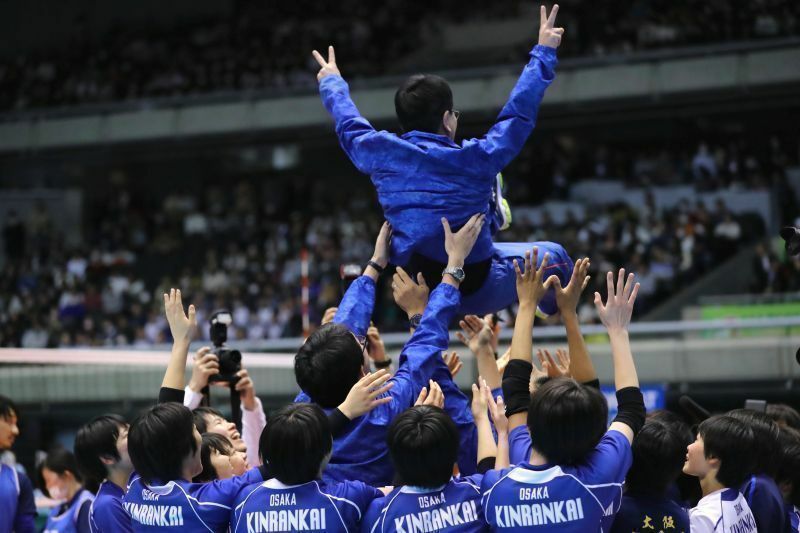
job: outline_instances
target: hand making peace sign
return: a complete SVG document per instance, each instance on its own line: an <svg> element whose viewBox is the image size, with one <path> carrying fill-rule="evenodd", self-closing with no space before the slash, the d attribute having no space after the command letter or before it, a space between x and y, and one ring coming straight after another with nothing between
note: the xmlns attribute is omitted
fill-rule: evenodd
<svg viewBox="0 0 800 533"><path fill-rule="evenodd" d="M564 28L554 26L555 21L559 8L558 4L554 4L548 17L545 6L541 4L540 11L539 45L546 46L557 49L561 42L561 39L564 33ZM336 68L334 63L334 69Z"/></svg>
<svg viewBox="0 0 800 533"><path fill-rule="evenodd" d="M320 82L326 77L332 75L340 75L340 72L336 64L336 59L334 49L332 45L328 47L328 57L327 62L317 50L313 50L312 54L320 66L321 68L317 75L318 82ZM540 30L540 36L542 31ZM541 43L541 36L540 41Z"/></svg>

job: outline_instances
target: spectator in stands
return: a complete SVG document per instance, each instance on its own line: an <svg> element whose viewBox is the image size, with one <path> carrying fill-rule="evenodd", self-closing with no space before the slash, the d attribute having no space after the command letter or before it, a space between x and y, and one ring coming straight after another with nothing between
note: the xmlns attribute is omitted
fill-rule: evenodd
<svg viewBox="0 0 800 533"><path fill-rule="evenodd" d="M90 508L94 497L92 493L84 488L75 457L72 453L64 449L55 449L48 453L39 470L43 480L43 490L47 496L59 503L50 512L44 531L73 531L77 533L91 533L90 524Z"/></svg>
<svg viewBox="0 0 800 533"><path fill-rule="evenodd" d="M0 532L34 533L35 529L36 510L31 482L27 476L8 465L0 463ZM18 419L19 411L15 404L7 397L0 395L0 453L10 450L19 434Z"/></svg>
<svg viewBox="0 0 800 533"><path fill-rule="evenodd" d="M717 415L706 420L699 425L696 441L687 447L687 459L683 468L684 472L699 478L703 496L696 507L690 510L690 525L693 533L712 533L718 531L717 527L721 520L727 531L756 531L756 523L748 503L738 489L746 480L755 462L752 453L755 443L754 433L745 423L726 415Z"/></svg>
<svg viewBox="0 0 800 533"><path fill-rule="evenodd" d="M689 515L682 506L671 498L669 492L680 474L685 461L686 449L691 442L689 427L681 422L673 423L650 419L644 425L632 442L633 463L626 477L625 492L621 506L611 529L612 533L628 533L632 531L653 528L663 529L674 528L680 531L689 531Z"/></svg>
<svg viewBox="0 0 800 533"><path fill-rule="evenodd" d="M98 488L89 512L89 521L93 533L132 532L130 520L122 505L122 499L127 487L133 468L128 452L128 423L120 416L111 414L96 417L79 429L75 438L74 453L83 478L90 484Z"/></svg>

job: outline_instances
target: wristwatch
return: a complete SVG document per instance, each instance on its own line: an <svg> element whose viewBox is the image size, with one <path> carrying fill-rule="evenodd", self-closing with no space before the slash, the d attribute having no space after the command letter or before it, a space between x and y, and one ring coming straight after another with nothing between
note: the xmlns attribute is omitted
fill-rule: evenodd
<svg viewBox="0 0 800 533"><path fill-rule="evenodd" d="M465 277L465 273L463 268L455 267L451 267L445 269L442 273L442 277L446 274L451 275L454 279L460 283L464 281Z"/></svg>
<svg viewBox="0 0 800 533"><path fill-rule="evenodd" d="M423 314L417 313L415 314L409 318L410 327L416 329L420 325L422 318Z"/></svg>

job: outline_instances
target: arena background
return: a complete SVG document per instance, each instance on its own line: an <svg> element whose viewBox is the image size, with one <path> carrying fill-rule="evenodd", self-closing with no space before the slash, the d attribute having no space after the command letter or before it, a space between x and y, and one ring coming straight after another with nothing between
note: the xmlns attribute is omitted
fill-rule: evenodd
<svg viewBox="0 0 800 533"><path fill-rule="evenodd" d="M22 435L14 450L29 469L37 452L57 442L69 445L77 426L95 414L110 411L131 415L153 400L170 345L159 294L175 285L198 307L203 325L212 309L227 307L235 314L231 345L241 348L266 408L288 401L296 390L290 362L304 332L302 252L308 250L308 322L311 329L341 295L340 265L368 259L381 214L369 179L357 173L339 147L318 95L311 49L332 45L362 113L378 127L398 131L391 98L399 81L414 71L436 72L450 79L461 118L459 139L482 135L493 121L535 40L538 5L522 1L336 2L158 1L124 2L8 0L2 4L0 56L0 219L3 225L0 284L0 392L17 400L22 410ZM562 2L559 16L566 31L556 81L546 95L535 131L525 149L504 172L515 222L501 240L559 240L574 257L591 256L594 274L623 266L637 273L642 288L635 317L634 354L649 401L678 409L678 398L686 393L711 410L730 409L753 397L800 407L800 367L794 358L800 343L800 260L786 256L779 228L797 223L800 188L800 3L780 0L738 3L724 2L622 1L599 9L596 2ZM403 345L407 325L384 282L374 318L392 355ZM609 348L595 321L589 292L580 314L601 381L611 383ZM565 346L562 329L541 324L535 331L537 346ZM467 364L457 380L464 388L476 377L468 349L453 343ZM509 341L514 309L505 310L503 342ZM206 327L192 349L208 344ZM215 403L225 410L225 393L215 394Z"/></svg>

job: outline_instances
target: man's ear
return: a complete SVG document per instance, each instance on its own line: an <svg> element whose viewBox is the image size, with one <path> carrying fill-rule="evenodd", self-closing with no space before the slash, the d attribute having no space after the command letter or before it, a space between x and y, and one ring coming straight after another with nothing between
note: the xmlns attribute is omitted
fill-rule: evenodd
<svg viewBox="0 0 800 533"><path fill-rule="evenodd" d="M443 112L442 119L442 127L444 131L448 133L452 133L452 128L449 126L448 121L448 116L450 112L446 110Z"/></svg>

